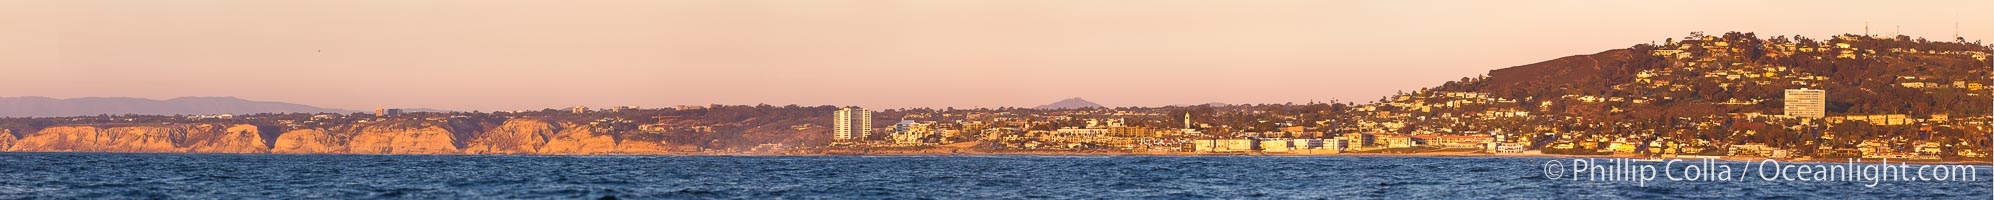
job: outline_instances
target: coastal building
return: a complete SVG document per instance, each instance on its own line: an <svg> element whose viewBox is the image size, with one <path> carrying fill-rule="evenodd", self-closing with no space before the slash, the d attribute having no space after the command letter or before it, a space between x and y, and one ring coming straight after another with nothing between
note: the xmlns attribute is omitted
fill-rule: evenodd
<svg viewBox="0 0 1994 200"><path fill-rule="evenodd" d="M1940 143L1934 142L1927 142L1918 145L1914 147L1914 151L1922 155L1941 155L1944 151Z"/></svg>
<svg viewBox="0 0 1994 200"><path fill-rule="evenodd" d="M1336 150L1341 150L1350 148L1350 145L1347 140L1343 139L1323 139L1321 145L1321 149Z"/></svg>
<svg viewBox="0 0 1994 200"><path fill-rule="evenodd" d="M1764 144L1739 144L1729 146L1727 155L1734 156L1766 157L1770 156L1771 152L1776 149L1771 148Z"/></svg>
<svg viewBox="0 0 1994 200"><path fill-rule="evenodd" d="M870 136L871 118L871 113L863 108L857 107L845 107L835 112L833 118L833 124L834 139L840 141L849 141L862 140Z"/></svg>
<svg viewBox="0 0 1994 200"><path fill-rule="evenodd" d="M1149 127L1131 126L1118 126L1116 127L1112 127L1106 128L1108 136L1117 137L1160 137L1163 135L1157 133L1157 131Z"/></svg>
<svg viewBox="0 0 1994 200"><path fill-rule="evenodd" d="M1095 138L1110 134L1110 129L1090 128L1061 128L1055 130L1057 137L1072 138Z"/></svg>
<svg viewBox="0 0 1994 200"><path fill-rule="evenodd" d="M375 115L378 117L395 116L403 114L403 109L393 108L377 108Z"/></svg>
<svg viewBox="0 0 1994 200"><path fill-rule="evenodd" d="M926 135L919 132L903 132L889 135L891 141L896 144L918 144L925 143Z"/></svg>
<svg viewBox="0 0 1994 200"><path fill-rule="evenodd" d="M617 106L610 108L609 112L620 112L639 109L639 107L635 106Z"/></svg>
<svg viewBox="0 0 1994 200"><path fill-rule="evenodd" d="M1288 139L1266 139L1264 140L1255 141L1258 143L1258 149L1263 152L1267 152L1282 153L1287 152L1293 149L1293 146Z"/></svg>
<svg viewBox="0 0 1994 200"><path fill-rule="evenodd" d="M1291 143L1295 149L1322 149L1324 146L1322 139L1292 139Z"/></svg>
<svg viewBox="0 0 1994 200"><path fill-rule="evenodd" d="M1633 153L1637 151L1637 147L1639 147L1639 143L1634 142L1618 141L1614 141L1609 144L1609 149L1616 153Z"/></svg>
<svg viewBox="0 0 1994 200"><path fill-rule="evenodd" d="M916 127L922 125L914 120L901 120L900 122L893 124L890 128L889 133L909 132L916 128Z"/></svg>
<svg viewBox="0 0 1994 200"><path fill-rule="evenodd" d="M1312 151L1312 153L1323 153L1334 154L1341 153L1343 150L1348 148L1348 144L1345 140L1341 139L1320 139L1320 146Z"/></svg>
<svg viewBox="0 0 1994 200"><path fill-rule="evenodd" d="M234 115L230 114L219 114L215 115L203 115L187 116L187 119L230 119L234 118Z"/></svg>
<svg viewBox="0 0 1994 200"><path fill-rule="evenodd" d="M1206 139L1204 140L1197 140L1193 141L1194 147L1194 151L1201 152L1234 153L1252 150L1258 145L1256 140L1248 139Z"/></svg>
<svg viewBox="0 0 1994 200"><path fill-rule="evenodd" d="M1491 143L1494 141L1493 137L1482 135L1442 135L1440 136L1434 136L1427 138L1423 138L1425 143L1429 145L1450 148L1483 148L1487 143Z"/></svg>
<svg viewBox="0 0 1994 200"><path fill-rule="evenodd" d="M919 122L912 120L904 120L893 125L886 133L888 137L893 143L900 144L917 144L932 143L938 137L948 135L948 131L943 126L944 124L931 121Z"/></svg>
<svg viewBox="0 0 1994 200"><path fill-rule="evenodd" d="M1876 114L1874 115L1851 115L1843 117L1836 117L1846 121L1859 121L1881 126L1886 125L1906 125L1915 124L1919 120L1903 114Z"/></svg>
<svg viewBox="0 0 1994 200"><path fill-rule="evenodd" d="M1496 143L1494 149L1494 153L1523 153L1526 149L1524 143L1512 142L1504 142L1500 143Z"/></svg>
<svg viewBox="0 0 1994 200"><path fill-rule="evenodd" d="M1364 148L1369 147L1374 145L1375 136L1370 134L1358 133L1349 133L1343 135L1341 139L1345 141L1347 145L1346 148Z"/></svg>
<svg viewBox="0 0 1994 200"><path fill-rule="evenodd" d="M1419 141L1414 138L1415 137L1400 135L1390 135L1388 136L1379 137L1379 140L1382 140L1386 147L1391 148L1403 148L1410 147L1419 146Z"/></svg>
<svg viewBox="0 0 1994 200"><path fill-rule="evenodd" d="M1801 88L1803 89L1791 89L1785 90L1784 97L1784 111L1786 116L1801 118L1814 118L1816 119L1825 117L1825 99L1826 95L1824 90Z"/></svg>

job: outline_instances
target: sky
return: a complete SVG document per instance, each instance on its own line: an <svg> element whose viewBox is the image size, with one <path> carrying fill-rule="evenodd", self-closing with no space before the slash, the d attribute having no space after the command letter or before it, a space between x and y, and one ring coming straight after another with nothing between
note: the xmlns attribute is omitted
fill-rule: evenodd
<svg viewBox="0 0 1994 200"><path fill-rule="evenodd" d="M0 96L171 98L185 96L225 96L359 110L388 107L483 111L621 105L656 107L689 104L851 105L878 108L933 107L1030 107L1077 96L1109 106L1154 106L1208 103L1362 102L1503 68L1687 36L1691 32L1756 32L1759 36L1800 35L1817 38L1846 33L1897 34L1947 41L1956 33L1970 41L1994 37L1994 3L1983 0L1942 1L1621 1L1563 0L1474 1L1392 0L1305 1L1105 0L1040 1L874 0L692 0L594 1L428 0L129 0L0 0Z"/></svg>

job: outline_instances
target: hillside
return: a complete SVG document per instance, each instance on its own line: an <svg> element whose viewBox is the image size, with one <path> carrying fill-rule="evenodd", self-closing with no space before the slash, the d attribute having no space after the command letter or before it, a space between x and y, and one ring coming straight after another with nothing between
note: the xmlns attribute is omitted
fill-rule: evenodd
<svg viewBox="0 0 1994 200"><path fill-rule="evenodd" d="M1389 121L1426 116L1452 122L1412 123L1407 130L1436 129L1493 129L1515 132L1558 132L1557 141L1632 141L1637 142L1689 140L1695 146L1717 146L1748 143L1813 150L1812 145L1851 147L1857 143L1931 143L1938 147L1953 144L1985 144L1988 124L1958 122L1964 119L1984 119L1990 115L1989 72L1989 49L1986 45L1895 37L1840 35L1822 41L1801 36L1761 38L1752 33L1733 32L1722 35L1697 34L1660 44L1645 44L1588 55L1571 56L1538 63L1493 70L1487 76L1451 81L1427 90L1390 97L1358 116L1407 113L1405 117L1381 117L1368 120ZM1825 89L1827 117L1815 119L1784 116L1784 96L1787 89Z"/></svg>
<svg viewBox="0 0 1994 200"><path fill-rule="evenodd" d="M1485 92L1495 96L1537 103L1564 98L1619 98L1650 103L1628 105L1622 109L1708 107L1703 104L1748 105L1726 108L1722 111L1779 112L1777 102L1786 89L1810 88L1828 90L1832 113L1845 114L1895 113L1924 115L1939 114L1971 115L1985 114L1988 98L1982 84L1988 76L1987 49L1979 46L1913 40L1908 38L1880 38L1846 35L1819 42L1804 37L1760 39L1752 34L1735 32L1720 36L1695 35L1683 40L1659 45L1645 44L1588 55L1571 56L1538 63L1493 70L1487 76L1450 82L1432 89L1437 92Z"/></svg>
<svg viewBox="0 0 1994 200"><path fill-rule="evenodd" d="M1602 88L1625 82L1636 72L1654 66L1629 65L1639 55L1632 49L1615 49L1588 55L1569 56L1536 63L1494 70L1490 71L1477 87L1460 89L1460 91L1479 91L1494 92L1504 97L1513 98L1521 98L1530 96L1551 95L1550 89L1564 88L1584 90ZM1546 90L1529 90L1534 88Z"/></svg>

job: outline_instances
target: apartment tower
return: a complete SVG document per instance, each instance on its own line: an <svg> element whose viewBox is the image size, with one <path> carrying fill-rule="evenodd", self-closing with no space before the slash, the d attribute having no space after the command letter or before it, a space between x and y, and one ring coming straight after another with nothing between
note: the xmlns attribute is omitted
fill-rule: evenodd
<svg viewBox="0 0 1994 200"><path fill-rule="evenodd" d="M871 118L871 113L863 108L855 107L846 107L834 112L833 123L834 139L838 141L847 141L862 140L870 136Z"/></svg>
<svg viewBox="0 0 1994 200"><path fill-rule="evenodd" d="M1803 89L1787 89L1784 93L1784 115L1799 118L1821 118L1825 117L1825 99L1826 95L1824 90L1801 88Z"/></svg>

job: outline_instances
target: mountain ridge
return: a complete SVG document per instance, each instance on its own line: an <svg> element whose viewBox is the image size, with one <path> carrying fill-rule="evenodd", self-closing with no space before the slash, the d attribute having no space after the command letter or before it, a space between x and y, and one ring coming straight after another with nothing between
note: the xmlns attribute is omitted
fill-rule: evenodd
<svg viewBox="0 0 1994 200"><path fill-rule="evenodd" d="M1091 108L1101 108L1106 107L1099 104L1076 97L1062 100L1052 103L1035 107L1035 109L1068 109Z"/></svg>
<svg viewBox="0 0 1994 200"><path fill-rule="evenodd" d="M190 96L161 100L127 97L94 97L56 98L37 96L22 96L18 97L0 97L0 117L59 117L100 115L104 114L117 115L129 114L152 115L193 115L226 114L284 113L351 113L356 111L282 102L248 100L229 96L209 97Z"/></svg>

